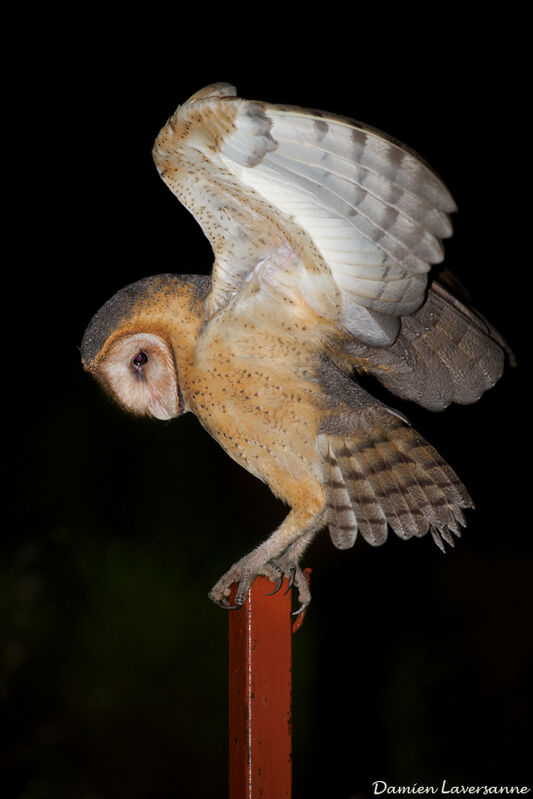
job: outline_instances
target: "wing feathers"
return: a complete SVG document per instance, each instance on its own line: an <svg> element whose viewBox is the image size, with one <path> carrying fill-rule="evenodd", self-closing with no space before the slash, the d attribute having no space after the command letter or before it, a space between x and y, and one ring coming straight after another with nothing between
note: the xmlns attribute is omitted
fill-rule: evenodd
<svg viewBox="0 0 533 799"><path fill-rule="evenodd" d="M355 542L358 530L356 517L352 505L344 475L335 456L330 442L324 437L322 441L323 450L322 454L324 487L326 487L330 512L330 520L329 527L330 535L335 546L340 549L346 549L352 547Z"/></svg>
<svg viewBox="0 0 533 799"><path fill-rule="evenodd" d="M321 140L319 146L300 142L293 142L279 137L278 126L274 123L271 136L279 143L276 153L268 159L269 162L283 158L286 164L298 165L298 171L310 177L314 175L318 183L331 181L332 177L344 180L347 185L340 193L344 194L352 187L358 187L367 194L415 220L430 233L444 238L452 234L451 225L448 215L432 202L386 178L383 174L372 171L362 164L342 157L324 148Z"/></svg>
<svg viewBox="0 0 533 799"><path fill-rule="evenodd" d="M438 282L433 282L426 301L418 311L402 319L400 335L388 349L368 347L353 340L346 344L346 356L353 358L355 367L360 364L396 395L414 401L431 410L441 410L453 402L468 404L477 401L483 393L497 382L503 371L506 347L498 333L479 315L473 312L451 295Z"/></svg>
<svg viewBox="0 0 533 799"><path fill-rule="evenodd" d="M371 545L379 545L386 541L388 526L401 538L420 537L429 531L448 542L452 540L452 534L460 535L459 525L465 525L462 509L472 507L472 502L466 490L454 472L435 450L412 428L400 418L391 414L376 403L340 419L339 415L323 421L319 438L319 450L329 477L325 484L330 532L334 545L344 548L355 540L355 532L343 538L339 533L348 512L344 499L347 493L356 521L354 525Z"/></svg>
<svg viewBox="0 0 533 799"><path fill-rule="evenodd" d="M417 272L427 272L430 264L442 261L442 248L440 242L411 216L407 214L405 208L386 201L370 192L362 185L324 169L310 169L308 165L288 159L278 151L265 157L265 163L273 167L273 181L275 172L289 178L294 190L302 191L309 196L319 199L324 208L334 213L351 225L367 240L379 245L379 248L399 264ZM251 174L246 182L262 191L268 196L268 187L258 185Z"/></svg>
<svg viewBox="0 0 533 799"><path fill-rule="evenodd" d="M261 259L268 256L268 240L275 251L285 240L312 273L329 272L332 282L325 308L338 307L341 313L335 321L362 339L381 346L391 342L398 331L398 322L385 323L380 317L410 314L423 302L427 270L442 259L441 239L452 234L448 214L456 208L444 185L422 161L385 135L334 115L240 99L229 84L216 84L197 93L177 111L155 141L154 158L164 180L195 215L212 242L217 257L213 272L213 296L209 306L212 314L229 301ZM206 182L212 180L213 193L206 212ZM215 203L220 187L224 187L225 197ZM259 248L255 242L260 238L266 244ZM340 293L340 303L334 299L335 290ZM202 176L195 187L194 175ZM241 261L234 262L237 250Z"/></svg>

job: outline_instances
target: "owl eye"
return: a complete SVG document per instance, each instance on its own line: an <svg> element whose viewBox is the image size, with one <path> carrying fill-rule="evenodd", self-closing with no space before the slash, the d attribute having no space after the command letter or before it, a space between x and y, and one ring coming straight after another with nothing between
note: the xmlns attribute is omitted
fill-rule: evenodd
<svg viewBox="0 0 533 799"><path fill-rule="evenodd" d="M135 369L139 370L147 363L148 359L147 354L143 351L139 351L136 355L132 360L132 365Z"/></svg>

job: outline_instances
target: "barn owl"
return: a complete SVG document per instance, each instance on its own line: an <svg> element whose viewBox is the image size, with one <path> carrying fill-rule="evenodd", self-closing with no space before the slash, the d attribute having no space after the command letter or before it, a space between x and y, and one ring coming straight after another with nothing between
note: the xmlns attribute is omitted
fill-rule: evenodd
<svg viewBox="0 0 533 799"><path fill-rule="evenodd" d="M474 403L502 374L505 347L499 335L485 319L459 301L427 273L443 259L442 240L452 234L449 215L457 209L441 179L414 153L379 131L334 114L241 99L230 84L216 83L196 93L170 117L154 143L153 156L161 178L198 221L214 250L212 276L160 274L124 287L97 312L85 332L81 350L84 367L128 411L168 420L190 411L233 459L263 481L291 508L279 529L226 571L208 596L222 608L240 608L256 575L268 576L278 591L285 576L297 589L301 612L311 598L300 564L301 555L320 529L327 527L333 544L342 550L353 546L358 533L371 545L384 544L389 528L404 540L430 532L442 550L465 525L464 510L474 505L464 485L438 452L416 432L402 413L374 398L358 382L357 375L371 375L392 393L434 411L453 403ZM233 604L229 598L233 584L237 585Z"/></svg>

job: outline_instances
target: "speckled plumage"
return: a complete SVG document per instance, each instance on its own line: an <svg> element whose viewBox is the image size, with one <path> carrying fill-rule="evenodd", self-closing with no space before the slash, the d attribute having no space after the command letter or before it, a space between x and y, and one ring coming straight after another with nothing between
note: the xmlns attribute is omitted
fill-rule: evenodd
<svg viewBox="0 0 533 799"><path fill-rule="evenodd" d="M319 528L328 525L333 543L341 549L354 544L358 531L372 545L384 543L389 527L403 539L431 532L439 546L458 534L471 499L456 474L401 414L375 400L353 379L357 372L370 373L394 393L435 410L454 402L473 402L501 376L504 344L491 326L436 283L428 288L427 272L444 257L441 239L452 234L449 216L456 206L442 182L417 156L383 134L352 121L318 112L242 100L228 84L215 84L197 93L174 114L155 141L154 158L161 177L200 223L216 254L212 277L160 275L129 285L103 306L88 327L82 345L83 364L126 409L168 420L189 410L236 461L265 482L292 508L280 529L222 576L209 595L226 608L232 583L238 583L235 604L240 606L255 575L265 574L274 580L285 574L295 581L303 607L311 597L299 565L300 556Z"/></svg>

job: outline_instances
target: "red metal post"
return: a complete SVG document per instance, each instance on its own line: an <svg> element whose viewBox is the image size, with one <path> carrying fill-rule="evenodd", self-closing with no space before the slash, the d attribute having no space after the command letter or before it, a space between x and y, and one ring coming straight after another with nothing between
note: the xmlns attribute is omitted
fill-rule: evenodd
<svg viewBox="0 0 533 799"><path fill-rule="evenodd" d="M291 697L292 637L291 590L286 595L287 579L277 594L266 596L275 586L263 576L255 580L248 594L247 601L240 610L229 612L229 799L291 799Z"/></svg>

